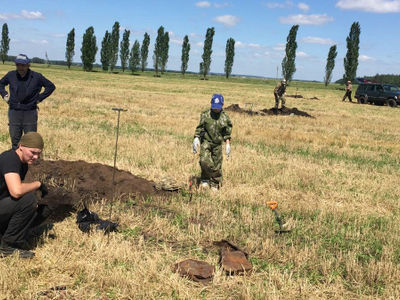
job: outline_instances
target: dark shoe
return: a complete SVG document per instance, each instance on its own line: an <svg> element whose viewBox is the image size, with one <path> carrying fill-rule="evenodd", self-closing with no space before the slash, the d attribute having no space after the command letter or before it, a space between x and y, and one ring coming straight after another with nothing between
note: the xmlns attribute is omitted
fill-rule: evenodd
<svg viewBox="0 0 400 300"><path fill-rule="evenodd" d="M18 253L19 257L24 259L27 258L33 258L35 255L35 253L33 252L20 249L14 248L5 244L2 244L0 247L0 258L2 258L13 255L14 253Z"/></svg>

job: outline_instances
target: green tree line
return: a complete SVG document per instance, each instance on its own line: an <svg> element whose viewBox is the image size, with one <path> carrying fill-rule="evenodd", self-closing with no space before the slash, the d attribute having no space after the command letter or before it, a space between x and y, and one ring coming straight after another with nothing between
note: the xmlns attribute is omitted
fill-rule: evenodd
<svg viewBox="0 0 400 300"><path fill-rule="evenodd" d="M119 56L121 63L121 68L123 72L128 68L134 73L141 69L142 73L146 70L150 43L150 35L145 32L141 47L137 39L130 50L129 40L130 30L125 29L120 43L120 24L116 20L110 33L107 29L101 44L100 55L101 66L104 71L114 71ZM81 57L82 63L73 63L73 58L75 54L75 27L67 35L65 56L66 60L52 60L35 57L31 59L32 63L38 63L58 65L65 65L69 68L73 65L82 65L85 71L90 71L99 64L95 64L96 56L98 50L94 29L91 25L84 33L81 48ZM345 71L341 80L335 81L341 83L347 80L354 81L357 74L361 28L359 22L354 22L351 26L349 34L346 39L347 51L344 61L344 67ZM165 73L169 56L169 33L160 25L155 42L153 56L155 76ZM282 68L282 76L288 81L292 80L296 67L295 63L297 46L296 38L299 25L293 25L290 30L287 39L285 54L281 64ZM203 47L202 60L199 73L203 79L207 79L212 61L212 47L215 29L212 27L207 29ZM2 34L0 44L0 57L3 63L7 60L13 61L16 56L9 56L10 40L8 26L5 22L2 27ZM335 60L338 54L336 44L329 49L323 82L327 85L331 82L333 70L335 66ZM225 75L227 79L231 75L235 53L235 41L232 37L226 42ZM183 77L187 71L189 59L190 45L187 34L182 41L181 72ZM390 74L377 74L373 76L365 76L364 78L374 81L400 85L400 75Z"/></svg>

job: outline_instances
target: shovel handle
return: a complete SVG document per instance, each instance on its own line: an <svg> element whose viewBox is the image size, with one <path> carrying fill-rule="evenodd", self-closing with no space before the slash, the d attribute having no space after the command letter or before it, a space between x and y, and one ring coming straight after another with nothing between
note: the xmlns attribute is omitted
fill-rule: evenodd
<svg viewBox="0 0 400 300"><path fill-rule="evenodd" d="M276 209L278 205L277 206L277 201L267 201L266 203L269 207L271 210L275 210Z"/></svg>

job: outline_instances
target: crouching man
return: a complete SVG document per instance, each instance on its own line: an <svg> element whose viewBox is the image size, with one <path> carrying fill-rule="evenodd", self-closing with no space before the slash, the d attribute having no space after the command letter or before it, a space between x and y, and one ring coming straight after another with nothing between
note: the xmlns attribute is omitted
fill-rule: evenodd
<svg viewBox="0 0 400 300"><path fill-rule="evenodd" d="M199 146L200 148L201 183L201 187L211 187L212 191L217 191L222 184L222 162L223 158L222 151L222 143L225 142L226 154L228 158L230 154L230 144L232 127L232 123L227 114L223 111L224 99L221 94L213 94L211 101L211 108L201 113L200 122L196 128L193 143L193 152L197 153Z"/></svg>
<svg viewBox="0 0 400 300"><path fill-rule="evenodd" d="M36 181L29 183L22 183L28 170L28 166L34 163L40 156L44 146L43 138L36 132L27 132L21 139L16 150L9 150L0 154L0 236L2 234L0 248L0 257L9 256L16 252L22 258L30 258L34 256L34 253L25 249L27 244L34 234L38 219L41 219L37 211L37 199L34 193L36 190L40 190L43 198L48 192L47 188L43 183Z"/></svg>

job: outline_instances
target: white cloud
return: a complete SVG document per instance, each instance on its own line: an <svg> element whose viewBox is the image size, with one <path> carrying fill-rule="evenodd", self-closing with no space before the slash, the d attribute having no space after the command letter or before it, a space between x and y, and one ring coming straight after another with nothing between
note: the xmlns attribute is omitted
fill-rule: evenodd
<svg viewBox="0 0 400 300"><path fill-rule="evenodd" d="M0 20L7 21L5 20L16 19L43 19L45 18L43 14L39 11L30 11L22 10L20 14L8 13L1 13L0 16Z"/></svg>
<svg viewBox="0 0 400 300"><path fill-rule="evenodd" d="M269 2L265 3L265 5L266 7L271 9L280 8L288 8L293 7L293 2L291 1L285 1L284 3L278 2Z"/></svg>
<svg viewBox="0 0 400 300"><path fill-rule="evenodd" d="M309 5L306 4L301 2L301 3L298 4L298 8L303 11L305 11L305 12L309 10Z"/></svg>
<svg viewBox="0 0 400 300"><path fill-rule="evenodd" d="M336 7L345 10L353 10L369 12L376 13L393 13L400 12L400 0L341 0L336 3Z"/></svg>
<svg viewBox="0 0 400 300"><path fill-rule="evenodd" d="M198 47L203 47L204 45L204 43L202 42L197 42L195 45Z"/></svg>
<svg viewBox="0 0 400 300"><path fill-rule="evenodd" d="M50 43L46 40L44 39L42 40L31 40L32 43L42 45L46 45Z"/></svg>
<svg viewBox="0 0 400 300"><path fill-rule="evenodd" d="M276 45L274 48L273 46L273 50L278 51L284 51L285 49L285 44L280 44Z"/></svg>
<svg viewBox="0 0 400 300"><path fill-rule="evenodd" d="M297 51L296 54L296 56L304 58L307 57L308 57L310 56L306 53L302 51Z"/></svg>
<svg viewBox="0 0 400 300"><path fill-rule="evenodd" d="M170 39L171 43L179 45L182 45L183 41L179 39Z"/></svg>
<svg viewBox="0 0 400 300"><path fill-rule="evenodd" d="M21 17L15 14L0 14L0 20L5 21L11 19L16 19Z"/></svg>
<svg viewBox="0 0 400 300"><path fill-rule="evenodd" d="M359 58L359 60L363 62L370 61L375 61L376 59L372 57L370 57L366 55L360 55Z"/></svg>
<svg viewBox="0 0 400 300"><path fill-rule="evenodd" d="M201 2L197 2L195 5L198 7L203 8L207 8L211 6L211 3L207 1L199 1Z"/></svg>
<svg viewBox="0 0 400 300"><path fill-rule="evenodd" d="M189 36L191 38L196 38L194 39L198 38L201 38L202 36L196 33L190 33Z"/></svg>
<svg viewBox="0 0 400 300"><path fill-rule="evenodd" d="M22 10L21 13L22 18L27 19L44 19L44 18L43 14L39 11L30 11Z"/></svg>
<svg viewBox="0 0 400 300"><path fill-rule="evenodd" d="M255 43L251 43L247 44L240 41L236 41L235 43L235 47L238 48L250 48L257 49L261 48L261 45Z"/></svg>
<svg viewBox="0 0 400 300"><path fill-rule="evenodd" d="M269 51L265 51L264 54L264 55L269 56L270 54L270 52Z"/></svg>
<svg viewBox="0 0 400 300"><path fill-rule="evenodd" d="M308 15L299 14L297 15L293 15L286 17L282 17L279 19L281 23L286 24L311 25L320 25L333 21L333 18L325 14L319 15L318 14Z"/></svg>
<svg viewBox="0 0 400 300"><path fill-rule="evenodd" d="M317 44L326 45L332 45L336 44L333 40L324 38L316 37L306 37L301 40L301 41L305 43Z"/></svg>
<svg viewBox="0 0 400 300"><path fill-rule="evenodd" d="M226 3L215 3L213 4L215 8L222 8L230 6L230 4L225 2Z"/></svg>
<svg viewBox="0 0 400 300"><path fill-rule="evenodd" d="M67 35L64 33L55 33L50 35L53 37L56 38L65 38Z"/></svg>
<svg viewBox="0 0 400 300"><path fill-rule="evenodd" d="M266 6L267 7L272 9L275 8L284 8L284 4L280 3L271 3L269 2L265 4Z"/></svg>
<svg viewBox="0 0 400 300"><path fill-rule="evenodd" d="M214 19L214 21L215 21L229 27L232 27L236 25L240 20L241 19L235 16L229 15L225 15L223 16L219 16Z"/></svg>
<svg viewBox="0 0 400 300"><path fill-rule="evenodd" d="M245 48L246 46L243 42L239 41L236 41L235 44L236 47L239 48Z"/></svg>

